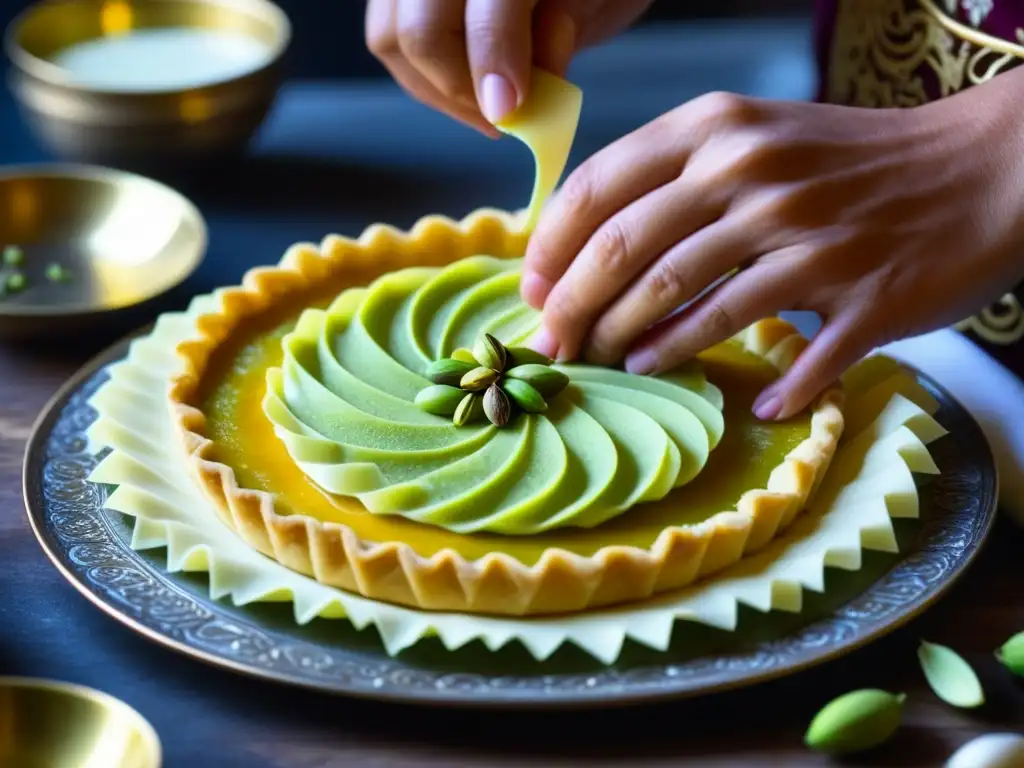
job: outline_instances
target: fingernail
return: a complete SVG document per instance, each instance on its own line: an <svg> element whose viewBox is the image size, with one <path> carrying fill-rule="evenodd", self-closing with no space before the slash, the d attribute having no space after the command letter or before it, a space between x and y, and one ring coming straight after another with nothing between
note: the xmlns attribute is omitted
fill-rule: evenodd
<svg viewBox="0 0 1024 768"><path fill-rule="evenodd" d="M531 271L524 273L521 279L520 292L523 299L527 304L535 309L541 309L548 295L553 287L553 283L539 274Z"/></svg>
<svg viewBox="0 0 1024 768"><path fill-rule="evenodd" d="M782 397L769 393L763 393L755 402L753 407L753 411L756 417L763 421L768 421L775 420L781 412L783 405Z"/></svg>
<svg viewBox="0 0 1024 768"><path fill-rule="evenodd" d="M657 355L651 350L645 349L627 356L625 363L626 372L637 375L645 375L651 373L657 368L658 362Z"/></svg>
<svg viewBox="0 0 1024 768"><path fill-rule="evenodd" d="M490 123L495 124L512 112L517 106L517 94L510 82L505 78L496 74L486 74L481 82L480 106L484 116Z"/></svg>
<svg viewBox="0 0 1024 768"><path fill-rule="evenodd" d="M530 339L529 346L536 351L551 358L557 358L559 345L557 341L547 328L543 326Z"/></svg>

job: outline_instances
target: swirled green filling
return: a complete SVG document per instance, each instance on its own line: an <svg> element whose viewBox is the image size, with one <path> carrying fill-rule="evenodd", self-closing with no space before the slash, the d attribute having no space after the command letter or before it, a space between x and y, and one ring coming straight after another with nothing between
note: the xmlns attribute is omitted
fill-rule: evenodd
<svg viewBox="0 0 1024 768"><path fill-rule="evenodd" d="M356 498L373 514L396 515L461 533L478 532L527 535L562 527L593 527L645 502L657 500L697 477L724 433L722 394L706 380L699 363L660 377L639 377L616 370L580 364L556 365L571 381L542 414L522 413L501 430L486 422L456 427L451 419L425 412L415 405L416 394L431 383L423 374L429 364L489 333L508 346L524 343L539 325L539 314L519 300L520 261L474 256L441 268L409 268L380 277L368 287L345 290L326 310L307 309L283 342L282 366L268 369L263 410L296 466L327 493Z"/></svg>

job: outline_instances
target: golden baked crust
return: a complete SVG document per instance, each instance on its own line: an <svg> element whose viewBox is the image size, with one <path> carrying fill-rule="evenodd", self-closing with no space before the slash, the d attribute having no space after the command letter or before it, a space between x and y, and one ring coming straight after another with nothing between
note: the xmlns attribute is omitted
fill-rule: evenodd
<svg viewBox="0 0 1024 768"><path fill-rule="evenodd" d="M762 547L787 526L804 507L829 466L843 428L843 395L838 382L814 403L809 434L772 472L765 489L745 492L734 509L721 512L696 525L666 528L649 549L608 545L589 557L549 547L533 566L499 552L472 561L449 549L425 558L401 541L368 542L348 526L298 514L280 514L273 494L239 487L233 468L213 460L214 444L206 435L206 417L199 406L200 385L213 352L242 324L275 306L298 301L330 276L372 265L376 273L417 265L440 265L478 253L517 258L525 248L525 235L515 229L515 218L502 212L482 208L459 222L434 215L420 220L407 234L386 226L371 226L357 241L331 235L320 246L298 245L290 249L277 267L255 268L245 275L242 285L218 291L220 310L197 318L195 337L177 346L185 370L170 382L168 393L172 416L198 483L225 521L247 544L284 565L324 583L382 601L428 609L521 616L575 611L642 599L683 586L737 562L745 554ZM747 350L770 362L780 373L786 371L807 343L792 326L778 318L756 323L737 337Z"/></svg>

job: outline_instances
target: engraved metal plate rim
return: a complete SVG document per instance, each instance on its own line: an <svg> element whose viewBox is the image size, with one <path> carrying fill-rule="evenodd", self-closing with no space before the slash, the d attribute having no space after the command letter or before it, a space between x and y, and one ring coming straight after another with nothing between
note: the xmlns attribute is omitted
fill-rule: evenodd
<svg viewBox="0 0 1024 768"><path fill-rule="evenodd" d="M90 360L54 395L35 421L27 444L23 469L23 493L30 525L43 550L63 577L100 610L149 640L199 661L259 679L335 694L386 701L459 707L520 708L577 708L632 705L720 692L765 682L814 667L862 647L905 624L939 601L978 556L994 520L998 495L998 479L990 446L984 438L971 445L970 460L981 476L971 535L939 580L917 587L905 606L879 620L861 616L832 617L816 621L783 638L760 644L748 653L718 658L729 662L717 672L705 657L678 664L669 659L646 678L633 682L613 668L592 673L513 678L423 670L380 652L379 664L388 674L370 671L356 656L334 662L323 648L303 640L299 643L321 654L287 672L260 666L224 653L201 648L133 617L69 560L69 550L47 532L46 505L36 488L42 489L48 447L68 405L109 364L123 357L132 334ZM153 569L108 529L108 540L118 548L119 564L143 569L159 587L188 599L213 619L223 618L240 625L219 602L189 596L166 571ZM883 578L891 579L900 571L918 568L918 576L939 561L938 540L899 559ZM937 383L918 373L920 379L958 419L981 435L980 429L964 408ZM800 637L831 630L842 629L845 636L823 648L787 650ZM279 660L290 651L274 645L274 634L252 619L246 629L261 636L266 656ZM317 668L334 663L342 677L330 681L316 675ZM843 608L866 601L882 589L882 579ZM777 658L768 668L748 669L769 654ZM712 671L701 672L701 662Z"/></svg>

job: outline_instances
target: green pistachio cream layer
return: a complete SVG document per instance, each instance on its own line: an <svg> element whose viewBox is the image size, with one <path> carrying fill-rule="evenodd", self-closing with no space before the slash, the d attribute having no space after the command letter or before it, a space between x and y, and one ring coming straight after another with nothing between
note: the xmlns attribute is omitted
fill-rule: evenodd
<svg viewBox="0 0 1024 768"><path fill-rule="evenodd" d="M325 310L307 309L283 342L283 365L268 370L264 411L295 462L324 492L357 498L370 513L400 516L455 531L526 535L560 527L593 527L644 502L660 499L696 477L723 435L722 392L707 381L698 363L657 377L634 376L619 370L580 364L555 364L523 346L539 325L540 315L519 298L520 261L474 256L441 268L410 268L387 274L366 287L346 290Z"/></svg>

